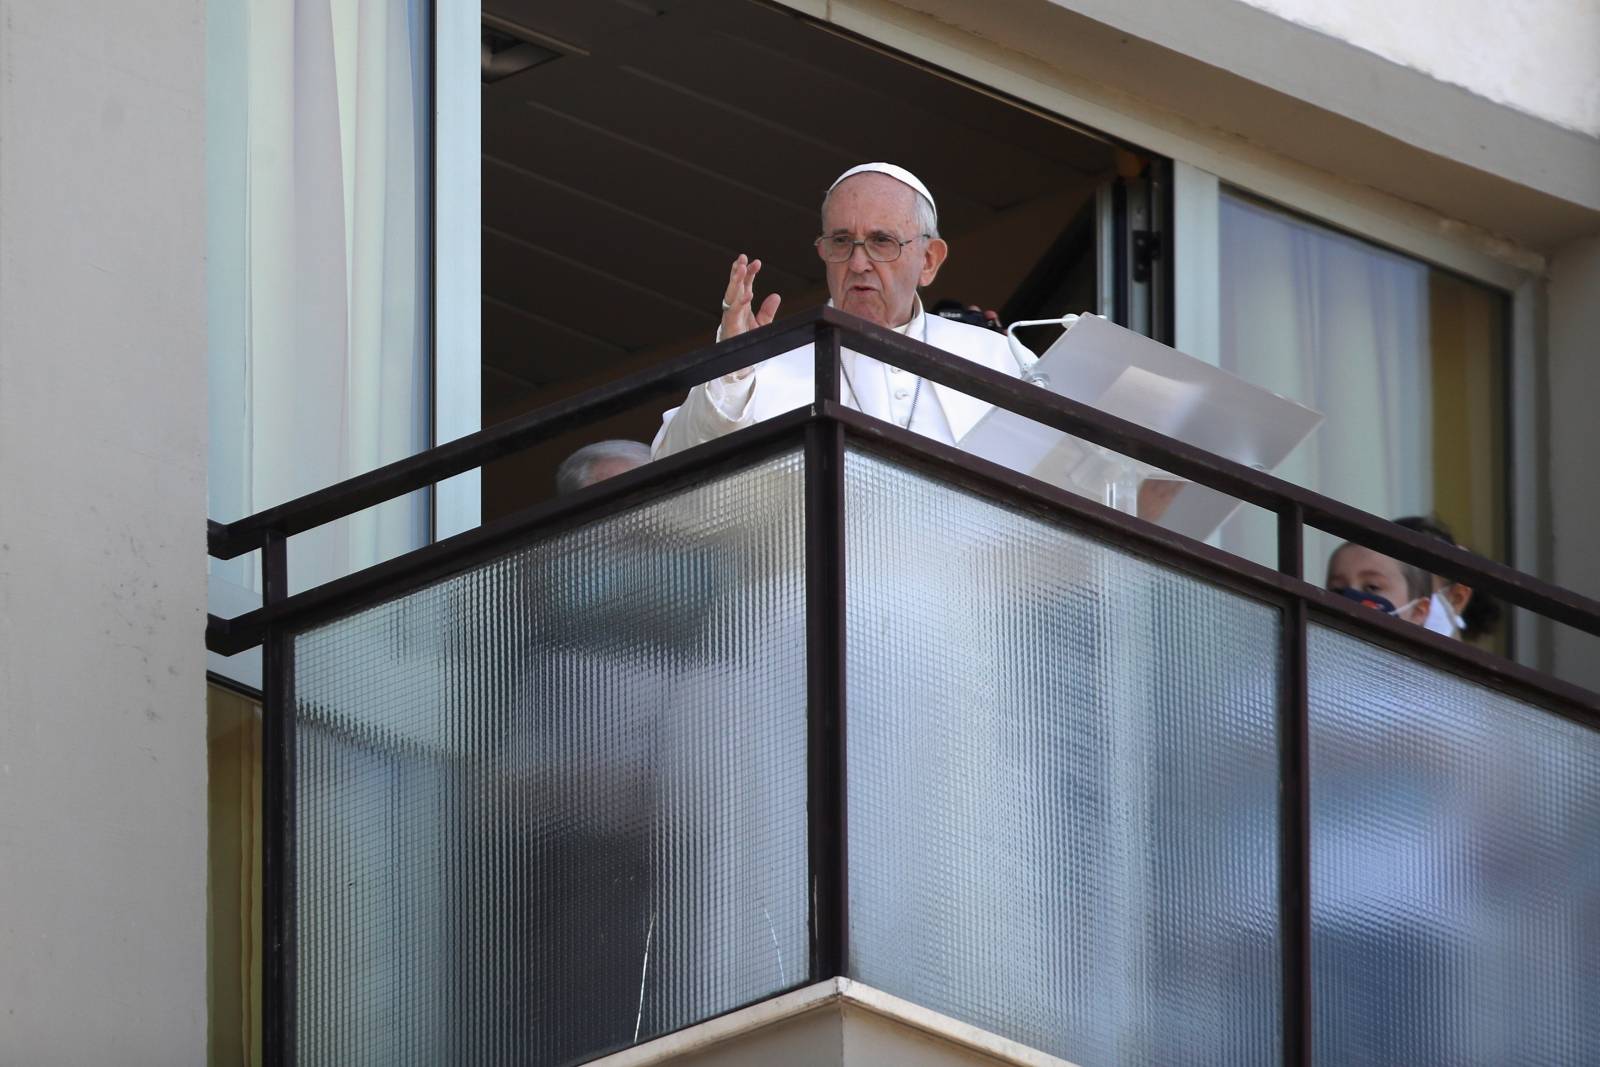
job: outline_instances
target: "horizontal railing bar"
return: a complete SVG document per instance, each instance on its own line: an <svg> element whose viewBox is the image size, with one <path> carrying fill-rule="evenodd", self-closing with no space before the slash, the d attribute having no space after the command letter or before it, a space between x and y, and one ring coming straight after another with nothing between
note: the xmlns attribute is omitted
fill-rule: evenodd
<svg viewBox="0 0 1600 1067"><path fill-rule="evenodd" d="M1600 636L1600 602L1522 572L1517 569L1331 499L1299 490L1311 500L1304 502L1306 524L1348 541L1354 541L1432 573L1469 584L1474 590L1490 593L1512 604L1533 610L1551 619Z"/></svg>
<svg viewBox="0 0 1600 1067"><path fill-rule="evenodd" d="M803 427L814 418L810 409L798 409L740 432L643 466L567 496L556 497L506 517L390 559L229 619L208 616L206 648L221 655L234 655L260 643L268 626L287 626L295 630L353 610L367 603L396 596L466 569L486 559L505 553L510 542L534 533L544 536L665 495L689 481L700 481L721 472L747 466L779 451L785 444L800 445Z"/></svg>
<svg viewBox="0 0 1600 1067"><path fill-rule="evenodd" d="M572 429L625 410L660 393L683 390L811 342L819 313L811 312L743 334L728 341L674 357L653 368L549 404L522 415L227 524L210 523L208 531L209 555L228 560L259 548L269 530L294 535L458 475Z"/></svg>
<svg viewBox="0 0 1600 1067"><path fill-rule="evenodd" d="M1084 497L831 402L796 410L608 480L574 495L549 501L232 619L208 618L207 648L228 656L259 644L267 625L282 625L297 629L418 588L506 551L508 543L520 537L546 536L671 492L688 482L757 462L789 444L800 447L803 426L819 418L841 422L853 439L887 451L917 467L1006 504L1056 519L1064 515L1114 541L1118 546L1248 595L1281 603L1302 599L1319 617L1343 629L1545 707L1583 725L1600 730L1600 695L1532 670L1507 659L1378 613L1320 588Z"/></svg>
<svg viewBox="0 0 1600 1067"><path fill-rule="evenodd" d="M1314 621L1473 682L1500 691L1591 729L1600 730L1600 693L1543 673L1462 640L1451 638L1387 615L1314 586L1305 598Z"/></svg>
<svg viewBox="0 0 1600 1067"><path fill-rule="evenodd" d="M1600 635L1600 603L1486 558L1393 523L1307 489L1007 375L826 307L822 315L850 338L870 342L859 347L871 356L995 405L1274 512L1286 504L1300 505L1307 525L1368 546L1438 574L1467 581L1473 587L1587 632Z"/></svg>
<svg viewBox="0 0 1600 1067"><path fill-rule="evenodd" d="M1298 505L1307 525L1365 545L1581 630L1600 635L1600 602L1580 595L1257 470L831 308L824 307L675 358L650 371L554 403L529 414L223 526L210 524L212 555L228 559L258 547L269 531L301 532L467 470L670 389L684 388L813 341L818 325L831 326L863 353L1026 417L1272 511Z"/></svg>
<svg viewBox="0 0 1600 1067"><path fill-rule="evenodd" d="M828 307L823 314L846 334L847 339L869 341L868 345L855 345L868 355L1037 422L1075 435L1271 510L1277 501L1272 485L1261 482L1261 472L1043 388L892 331L853 318Z"/></svg>
<svg viewBox="0 0 1600 1067"><path fill-rule="evenodd" d="M1393 618L1321 588L1036 479L852 410L825 406L822 413L843 423L851 438L989 498L1055 520L1065 517L1131 552L1257 598L1286 605L1292 600L1303 601L1318 619L1448 671L1533 702L1585 726L1600 730L1600 694L1552 677L1466 643Z"/></svg>
<svg viewBox="0 0 1600 1067"><path fill-rule="evenodd" d="M853 439L876 446L907 462L960 486L1051 519L1058 519L1065 511L1113 539L1135 538L1139 543L1135 550L1154 560L1175 565L1254 596L1275 592L1285 597L1292 595L1291 579L1272 569L1107 506L1097 501L905 429L837 405L823 405L821 414L842 422Z"/></svg>

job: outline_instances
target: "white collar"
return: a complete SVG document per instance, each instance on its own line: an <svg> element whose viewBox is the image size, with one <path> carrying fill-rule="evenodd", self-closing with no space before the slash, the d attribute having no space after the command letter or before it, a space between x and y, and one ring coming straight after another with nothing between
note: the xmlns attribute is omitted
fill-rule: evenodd
<svg viewBox="0 0 1600 1067"><path fill-rule="evenodd" d="M914 294L914 304L912 316L907 322L899 326L890 328L895 332L903 335L915 337L926 342L926 325L924 311L920 298L920 294ZM831 298L825 304L829 307L836 307Z"/></svg>

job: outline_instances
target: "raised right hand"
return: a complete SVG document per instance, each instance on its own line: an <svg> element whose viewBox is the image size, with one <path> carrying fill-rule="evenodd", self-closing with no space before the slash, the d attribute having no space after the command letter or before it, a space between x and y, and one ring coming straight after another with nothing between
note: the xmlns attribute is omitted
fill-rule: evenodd
<svg viewBox="0 0 1600 1067"><path fill-rule="evenodd" d="M753 283L762 266L760 259L752 260L742 253L733 262L723 300L725 306L721 322L721 339L725 340L772 322L782 300L778 293L768 294L758 307L754 303Z"/></svg>
<svg viewBox="0 0 1600 1067"><path fill-rule="evenodd" d="M776 293L769 294L757 308L753 308L753 282L761 267L761 260L751 260L742 252L731 266L729 281L723 297L723 309L719 339L725 340L772 322L782 298ZM748 367L724 376L723 381L730 383L744 380L753 373L754 367Z"/></svg>

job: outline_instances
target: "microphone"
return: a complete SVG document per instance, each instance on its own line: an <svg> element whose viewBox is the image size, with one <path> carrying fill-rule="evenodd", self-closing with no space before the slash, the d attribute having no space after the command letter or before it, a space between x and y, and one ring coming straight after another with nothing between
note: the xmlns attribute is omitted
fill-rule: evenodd
<svg viewBox="0 0 1600 1067"><path fill-rule="evenodd" d="M1011 323L1006 330L1006 337L1010 351L1019 368L1021 379L1026 382L1049 388L1048 376L1035 370L1040 357L1025 346L1015 337L1014 331L1019 327L1050 325L1061 326L1070 330L1081 316L1077 314L1068 314L1057 318L1030 320L1022 320Z"/></svg>

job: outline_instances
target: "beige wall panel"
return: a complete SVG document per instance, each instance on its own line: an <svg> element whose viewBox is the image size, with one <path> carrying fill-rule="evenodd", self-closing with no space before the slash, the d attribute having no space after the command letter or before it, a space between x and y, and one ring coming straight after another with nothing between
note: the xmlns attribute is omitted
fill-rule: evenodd
<svg viewBox="0 0 1600 1067"><path fill-rule="evenodd" d="M737 1034L708 1047L687 1049L680 1054L648 1061L682 1067L750 1067L753 1063L766 1067L833 1067L842 1063L842 1022L839 1007L834 1004L754 1030ZM604 1067L612 1067L611 1060L603 1060ZM616 1067L625 1067L619 1055Z"/></svg>

